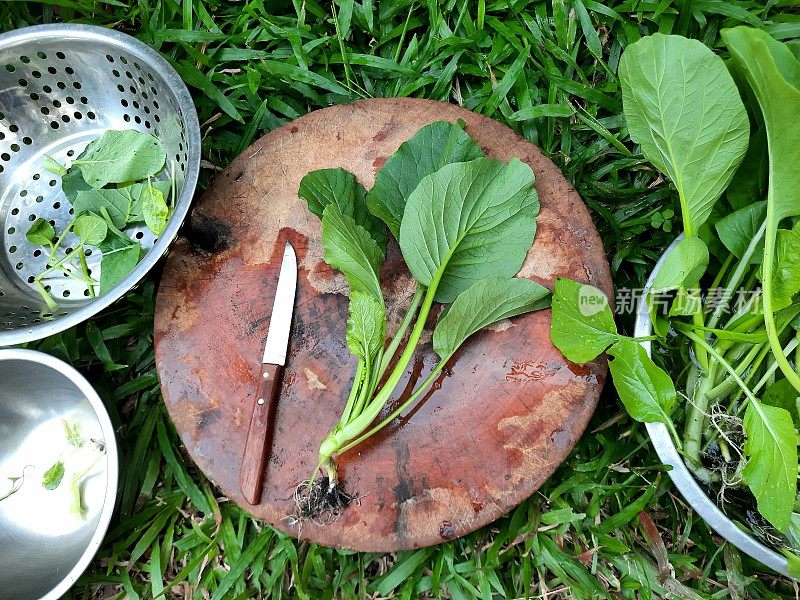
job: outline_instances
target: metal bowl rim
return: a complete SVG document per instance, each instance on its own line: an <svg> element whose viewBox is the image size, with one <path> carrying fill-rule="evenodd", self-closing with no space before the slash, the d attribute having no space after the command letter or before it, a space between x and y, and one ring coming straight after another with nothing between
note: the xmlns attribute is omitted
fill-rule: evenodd
<svg viewBox="0 0 800 600"><path fill-rule="evenodd" d="M29 327L0 332L0 348L35 341L61 332L90 318L118 300L140 282L167 251L174 240L187 215L198 182L201 144L199 120L190 94L184 82L170 64L156 51L132 36L104 27L79 24L51 24L26 27L0 34L0 52L19 43L48 38L64 39L70 34L76 34L75 39L92 39L116 45L141 56L162 78L177 99L179 112L186 125L187 150L188 158L184 186L174 212L164 232L131 273L109 292L99 296L68 315ZM180 199L188 196L187 200L181 203Z"/></svg>
<svg viewBox="0 0 800 600"><path fill-rule="evenodd" d="M106 447L107 465L106 478L106 493L97 527L89 543L77 563L57 585L40 600L57 600L74 584L90 564L103 541L115 508L119 475L118 448L111 420L101 399L94 389L84 377L70 365L59 359L39 351L24 349L0 349L0 361L17 360L36 363L57 371L77 387L90 403L100 423Z"/></svg>
<svg viewBox="0 0 800 600"><path fill-rule="evenodd" d="M684 463L666 426L661 423L645 423L646 427L654 447L662 463L671 467L668 473L674 484L696 512L720 535L739 549L768 567L788 577L787 559L773 550L769 548L741 529L721 511L702 489ZM660 258L648 278L641 299L638 304L634 330L635 337L644 337L652 335L652 325L647 304L644 299L651 288L655 277L670 250L684 238L682 234L677 237ZM650 357L652 348L652 341L640 342Z"/></svg>

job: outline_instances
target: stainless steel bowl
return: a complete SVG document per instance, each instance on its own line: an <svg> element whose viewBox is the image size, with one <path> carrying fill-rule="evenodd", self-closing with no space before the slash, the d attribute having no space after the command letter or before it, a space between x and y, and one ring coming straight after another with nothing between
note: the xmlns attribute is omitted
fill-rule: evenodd
<svg viewBox="0 0 800 600"><path fill-rule="evenodd" d="M66 363L43 353L28 350L0 349L0 498L5 495L11 484L8 478L25 474L25 479L17 492L0 502L0 600L56 599L62 596L87 567L102 542L114 509L118 478L117 448L111 422L98 395L81 375ZM87 465L76 462L81 456L71 455L72 462L63 454L70 451L64 430L64 419L71 424L79 423L82 436L105 445L105 452L83 482L83 497L86 510L84 519L72 512L69 489L70 465L80 471ZM63 458L68 470L60 486L54 490L46 490L42 484L42 475L59 457Z"/></svg>
<svg viewBox="0 0 800 600"><path fill-rule="evenodd" d="M713 500L708 497L687 468L680 455L666 426L661 423L647 423L646 427L661 462L672 467L668 474L677 488L692 507L716 532L742 551L774 570L789 577L786 558L769 548L741 529L721 511ZM653 333L649 311L645 300L640 300L637 310L634 332L635 337L646 337ZM648 293L667 253L683 238L682 234L672 244L658 262L647 281L643 297ZM650 356L652 348L652 341L640 342Z"/></svg>
<svg viewBox="0 0 800 600"><path fill-rule="evenodd" d="M23 28L0 35L0 346L13 345L49 336L85 320L114 302L140 281L166 251L186 215L195 190L200 162L200 133L196 111L186 86L172 67L159 54L135 38L105 28L81 25L61 24ZM26 232L38 216L51 221L59 232L71 220L71 207L61 191L60 178L42 168L45 154L67 164L92 140L108 129L134 129L155 134L168 150L168 164L177 193L176 209L165 231L157 240L146 227L130 228L125 231L149 251L135 269L114 289L92 300L85 283L68 277L51 277L45 282L60 306L50 311L34 287L33 278L43 270L47 256L26 240ZM99 277L100 251L87 258L93 277ZM65 237L64 250L77 240L72 233Z"/></svg>

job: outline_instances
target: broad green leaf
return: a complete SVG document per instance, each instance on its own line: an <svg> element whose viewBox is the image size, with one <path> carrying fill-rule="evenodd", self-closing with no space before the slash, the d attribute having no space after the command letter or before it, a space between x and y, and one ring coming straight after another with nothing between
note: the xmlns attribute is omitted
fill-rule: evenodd
<svg viewBox="0 0 800 600"><path fill-rule="evenodd" d="M73 204L76 215L91 213L102 215L102 208L106 209L113 225L119 229L124 228L128 222L131 206L131 200L128 194L119 189L109 189L79 191Z"/></svg>
<svg viewBox="0 0 800 600"><path fill-rule="evenodd" d="M337 205L329 204L324 209L322 221L322 241L324 253L324 259L329 265L343 273L347 279L352 293L358 291L370 294L382 303L382 295L379 278L379 272L384 256L377 244L366 230L351 217L342 213Z"/></svg>
<svg viewBox="0 0 800 600"><path fill-rule="evenodd" d="M367 230L385 254L388 238L385 226L381 220L370 213L367 207L365 189L352 173L340 168L314 170L306 174L301 181L298 195L308 203L309 210L322 219L324 208L330 203L336 204L342 214L352 217L356 222Z"/></svg>
<svg viewBox="0 0 800 600"><path fill-rule="evenodd" d="M383 346L386 333L386 316L383 303L376 299L372 294L357 290L350 293L349 313L346 338L348 347L353 354L362 358L369 363Z"/></svg>
<svg viewBox="0 0 800 600"><path fill-rule="evenodd" d="M435 172L446 164L469 161L484 156L480 146L469 137L459 123L451 123L444 121L436 121L422 128L410 139L400 145L397 151L388 158L376 175L375 182L366 199L370 211L385 222L396 238L400 240L400 230L407 200L423 178Z"/></svg>
<svg viewBox="0 0 800 600"><path fill-rule="evenodd" d="M93 214L83 214L76 218L73 228L74 233L80 238L83 243L88 245L97 246L105 239L108 232L108 226L104 219Z"/></svg>
<svg viewBox="0 0 800 600"><path fill-rule="evenodd" d="M654 279L652 289L656 292L662 292L677 289L681 287L688 288L695 288L699 286L700 279L705 272L709 261L709 252L704 242L696 237L685 237L668 252Z"/></svg>
<svg viewBox="0 0 800 600"><path fill-rule="evenodd" d="M656 34L641 39L626 48L620 61L619 70L624 112L631 139L640 146L645 157L661 172L668 176L678 190L682 208L684 226L687 236L693 236L710 215L714 204L728 185L746 151L749 135L749 121L737 88L723 61L701 42L674 35Z"/></svg>
<svg viewBox="0 0 800 600"><path fill-rule="evenodd" d="M155 176L164 167L166 160L166 152L160 141L154 136L133 130L111 131L106 132L87 146L81 157L72 163L80 169L85 182L97 190L110 183L121 183L140 180Z"/></svg>
<svg viewBox="0 0 800 600"><path fill-rule="evenodd" d="M759 201L731 213L717 222L716 227L719 238L728 250L738 258L742 257L763 224L766 214L766 201ZM757 263L761 261L763 253L763 238L752 255L750 262Z"/></svg>
<svg viewBox="0 0 800 600"><path fill-rule="evenodd" d="M791 414L795 426L800 425L800 414L798 411L798 403L800 400L800 395L790 382L786 379L780 379L766 388L762 400L764 404L771 406L782 408Z"/></svg>
<svg viewBox="0 0 800 600"><path fill-rule="evenodd" d="M56 235L56 233L52 225L46 220L40 217L36 219L26 234L27 240L33 244L38 245L47 246L51 245Z"/></svg>
<svg viewBox="0 0 800 600"><path fill-rule="evenodd" d="M760 201L766 196L767 186L767 177L769 166L765 130L761 127L751 135L746 154L733 177L726 191L726 196L731 206L736 210L741 209L755 202Z"/></svg>
<svg viewBox="0 0 800 600"><path fill-rule="evenodd" d="M532 244L536 229L539 202L534 186L534 173L528 165L513 157L507 165L494 159L481 158L468 162L449 164L424 178L408 198L400 230L400 246L406 263L415 278L426 287L436 286L435 300L447 304L474 283L490 276L511 277L517 274Z"/></svg>
<svg viewBox="0 0 800 600"><path fill-rule="evenodd" d="M747 439L744 445L744 452L748 459L742 473L745 481L756 498L759 512L779 531L784 532L788 529L796 494L798 461L796 433L791 415L785 409L764 404L751 398L744 415L744 428Z"/></svg>
<svg viewBox="0 0 800 600"><path fill-rule="evenodd" d="M605 295L597 288L565 278L556 279L552 302L551 332L551 340L567 359L576 363L583 363L593 360L619 339L612 312Z"/></svg>
<svg viewBox="0 0 800 600"><path fill-rule="evenodd" d="M118 246L110 248L101 247L103 253L101 261L101 274L100 281L101 293L104 294L111 290L118 284L135 268L139 261L142 249L139 243L126 244L117 242Z"/></svg>
<svg viewBox="0 0 800 600"><path fill-rule="evenodd" d="M146 185L143 189L141 196L142 215L147 226L155 235L161 235L166 228L169 217L169 211L164 196L160 190L154 186Z"/></svg>
<svg viewBox="0 0 800 600"><path fill-rule="evenodd" d="M670 417L676 400L676 391L673 383L668 374L654 363L640 343L628 338L621 338L607 350L613 359L608 363L615 387L626 410L632 418L640 422L661 422L673 429L672 422Z"/></svg>
<svg viewBox="0 0 800 600"><path fill-rule="evenodd" d="M769 159L768 198L768 220L773 221L775 230L782 218L800 215L800 190L796 184L800 177L800 144L795 143L800 135L800 63L785 45L775 40L762 30L745 27L722 30L722 37L739 69L757 98L764 122Z"/></svg>
<svg viewBox="0 0 800 600"><path fill-rule="evenodd" d="M800 290L800 226L795 226L794 230L778 230L776 239L775 266L773 272L773 286L772 291L773 309L777 311L790 306L793 298Z"/></svg>
<svg viewBox="0 0 800 600"><path fill-rule="evenodd" d="M447 360L467 338L484 327L503 319L544 308L550 305L550 293L548 289L528 279L490 277L474 284L458 296L437 324L433 336L433 348L442 360Z"/></svg>
<svg viewBox="0 0 800 600"><path fill-rule="evenodd" d="M61 164L52 157L46 154L43 160L43 168L52 173L56 175L63 176L68 172L66 167Z"/></svg>
<svg viewBox="0 0 800 600"><path fill-rule="evenodd" d="M66 175L62 176L61 185L63 192L70 203L74 205L79 192L88 191L93 189L89 184L85 182L80 170L76 167L70 169Z"/></svg>
<svg viewBox="0 0 800 600"><path fill-rule="evenodd" d="M46 490L55 490L61 483L65 473L64 463L60 460L58 460L43 474L42 485Z"/></svg>

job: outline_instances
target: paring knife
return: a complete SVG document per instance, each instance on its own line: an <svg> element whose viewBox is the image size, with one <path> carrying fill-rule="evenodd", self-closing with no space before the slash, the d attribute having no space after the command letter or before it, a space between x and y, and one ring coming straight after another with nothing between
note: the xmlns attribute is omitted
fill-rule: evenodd
<svg viewBox="0 0 800 600"><path fill-rule="evenodd" d="M286 360L295 300L297 277L297 263L295 251L291 244L287 241L283 257L265 345L260 378L240 473L240 487L244 497L251 505L259 504L266 466L268 451L272 444L277 399L281 388L281 378Z"/></svg>

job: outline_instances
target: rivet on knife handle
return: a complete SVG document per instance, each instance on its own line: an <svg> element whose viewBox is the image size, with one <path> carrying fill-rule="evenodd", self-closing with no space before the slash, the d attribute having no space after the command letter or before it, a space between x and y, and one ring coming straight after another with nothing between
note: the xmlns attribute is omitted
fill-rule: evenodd
<svg viewBox="0 0 800 600"><path fill-rule="evenodd" d="M271 364L262 364L262 372L246 443L240 474L240 487L245 499L253 506L260 502L262 488L266 467L267 450L271 447L274 430L275 412L281 385L282 366Z"/></svg>

